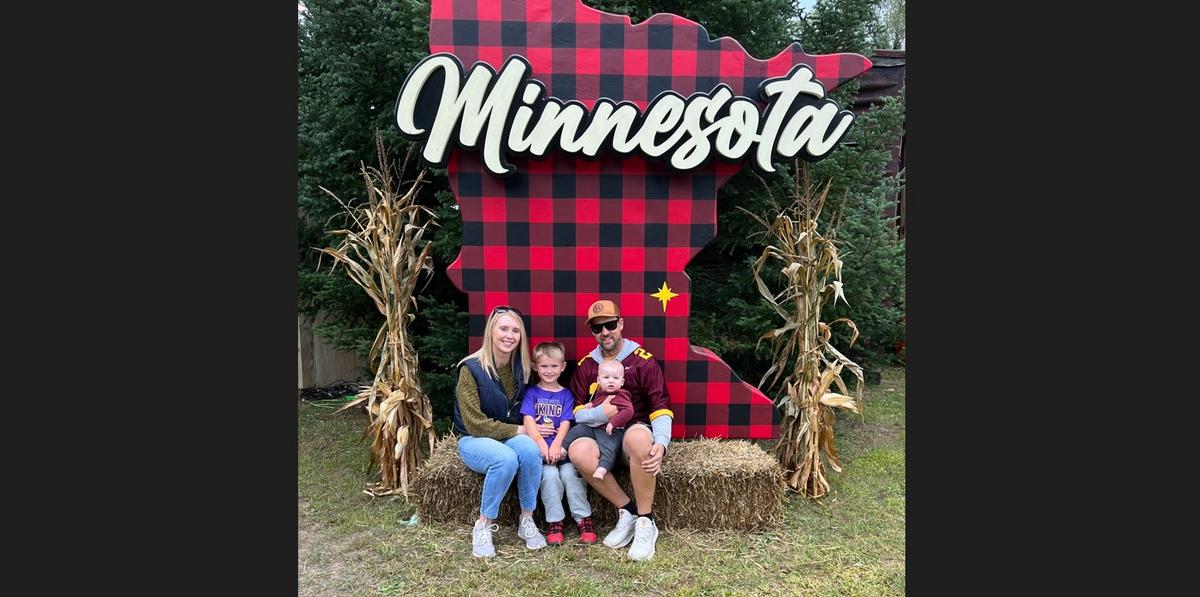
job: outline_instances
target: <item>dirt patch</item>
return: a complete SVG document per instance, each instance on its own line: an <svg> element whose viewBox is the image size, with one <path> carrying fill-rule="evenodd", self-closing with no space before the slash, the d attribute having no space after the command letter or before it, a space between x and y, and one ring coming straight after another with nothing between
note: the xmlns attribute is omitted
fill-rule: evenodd
<svg viewBox="0 0 1200 597"><path fill-rule="evenodd" d="M897 425L874 423L864 423L855 418L849 417L838 421L838 431L848 436L852 435L855 443L865 449L869 449L895 443L904 429L902 426Z"/></svg>
<svg viewBox="0 0 1200 597"><path fill-rule="evenodd" d="M298 561L299 597L310 597L361 594L363 578L362 565L364 547L363 533L343 535L324 529L320 522L310 514L308 500L299 499L298 541Z"/></svg>
<svg viewBox="0 0 1200 597"><path fill-rule="evenodd" d="M855 433L860 435L863 443L872 446L876 446L896 442L904 428L897 425L855 422L848 425L848 429L853 429Z"/></svg>

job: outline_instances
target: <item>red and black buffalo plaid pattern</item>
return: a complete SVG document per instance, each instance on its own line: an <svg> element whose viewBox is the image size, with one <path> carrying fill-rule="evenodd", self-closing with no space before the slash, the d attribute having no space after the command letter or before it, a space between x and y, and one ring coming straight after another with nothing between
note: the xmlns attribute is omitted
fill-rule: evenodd
<svg viewBox="0 0 1200 597"><path fill-rule="evenodd" d="M662 364L674 417L673 437L777 438L780 414L767 397L741 379L713 352L690 344L688 334L691 288L684 267L716 234L716 191L741 165L716 162L686 174L673 174L665 164L604 154L595 162L555 154L543 160L511 157L516 173L504 179L487 174L476 153L455 149L448 163L449 180L463 217L462 251L447 273L469 297L471 347L479 347L485 316L494 305L514 305L524 311L531 342L555 339L565 344L570 362L597 346L583 321L586 308L600 297L617 301L625 321L624 335L641 343ZM548 96L579 101L590 109L600 97L631 101L643 109L662 91L673 90L686 97L695 92L710 92L719 83L726 83L735 94L758 100L757 87L764 78L785 76L796 63L811 65L827 92L871 67L869 60L854 54L811 56L795 43L770 60L755 60L732 38L711 39L701 25L675 15L660 13L633 27L628 17L600 12L573 0L433 0L431 14L429 51L454 53L466 69L479 60L499 70L509 55L524 55L532 67L531 77L545 84ZM663 305L654 295L665 284L676 296Z"/></svg>

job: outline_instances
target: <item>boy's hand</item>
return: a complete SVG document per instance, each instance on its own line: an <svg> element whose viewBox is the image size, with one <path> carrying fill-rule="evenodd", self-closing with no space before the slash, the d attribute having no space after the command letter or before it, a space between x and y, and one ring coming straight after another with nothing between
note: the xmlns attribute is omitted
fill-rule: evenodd
<svg viewBox="0 0 1200 597"><path fill-rule="evenodd" d="M560 445L552 445L549 450L549 459L547 462L550 464L555 464L563 460L565 456L565 454Z"/></svg>
<svg viewBox="0 0 1200 597"><path fill-rule="evenodd" d="M538 446L543 462L547 463L551 463L548 446L544 442Z"/></svg>
<svg viewBox="0 0 1200 597"><path fill-rule="evenodd" d="M614 427L612 423L611 422L606 425L605 431L606 430L607 435L612 435L612 434Z"/></svg>

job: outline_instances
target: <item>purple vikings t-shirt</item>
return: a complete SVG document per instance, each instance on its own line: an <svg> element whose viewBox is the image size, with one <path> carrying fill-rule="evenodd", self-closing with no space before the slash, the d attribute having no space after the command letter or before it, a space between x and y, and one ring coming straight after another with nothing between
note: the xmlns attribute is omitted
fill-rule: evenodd
<svg viewBox="0 0 1200 597"><path fill-rule="evenodd" d="M520 414L532 416L538 425L549 421L556 430L563 420L574 421L574 398L570 390L565 387L555 393L543 389L536 385L526 387L520 409ZM544 437L547 444L554 442L556 434Z"/></svg>

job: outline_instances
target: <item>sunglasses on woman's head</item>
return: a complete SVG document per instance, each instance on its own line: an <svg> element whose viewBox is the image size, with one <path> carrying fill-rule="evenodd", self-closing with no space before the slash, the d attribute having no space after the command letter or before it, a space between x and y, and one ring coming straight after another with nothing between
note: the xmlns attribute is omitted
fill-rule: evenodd
<svg viewBox="0 0 1200 597"><path fill-rule="evenodd" d="M600 324L590 324L590 328L593 334L600 334L603 328L613 332L617 327L619 323L618 319Z"/></svg>
<svg viewBox="0 0 1200 597"><path fill-rule="evenodd" d="M516 313L519 317L524 315L518 308L506 305L495 306L491 314L496 315L501 314L507 312L512 312Z"/></svg>

